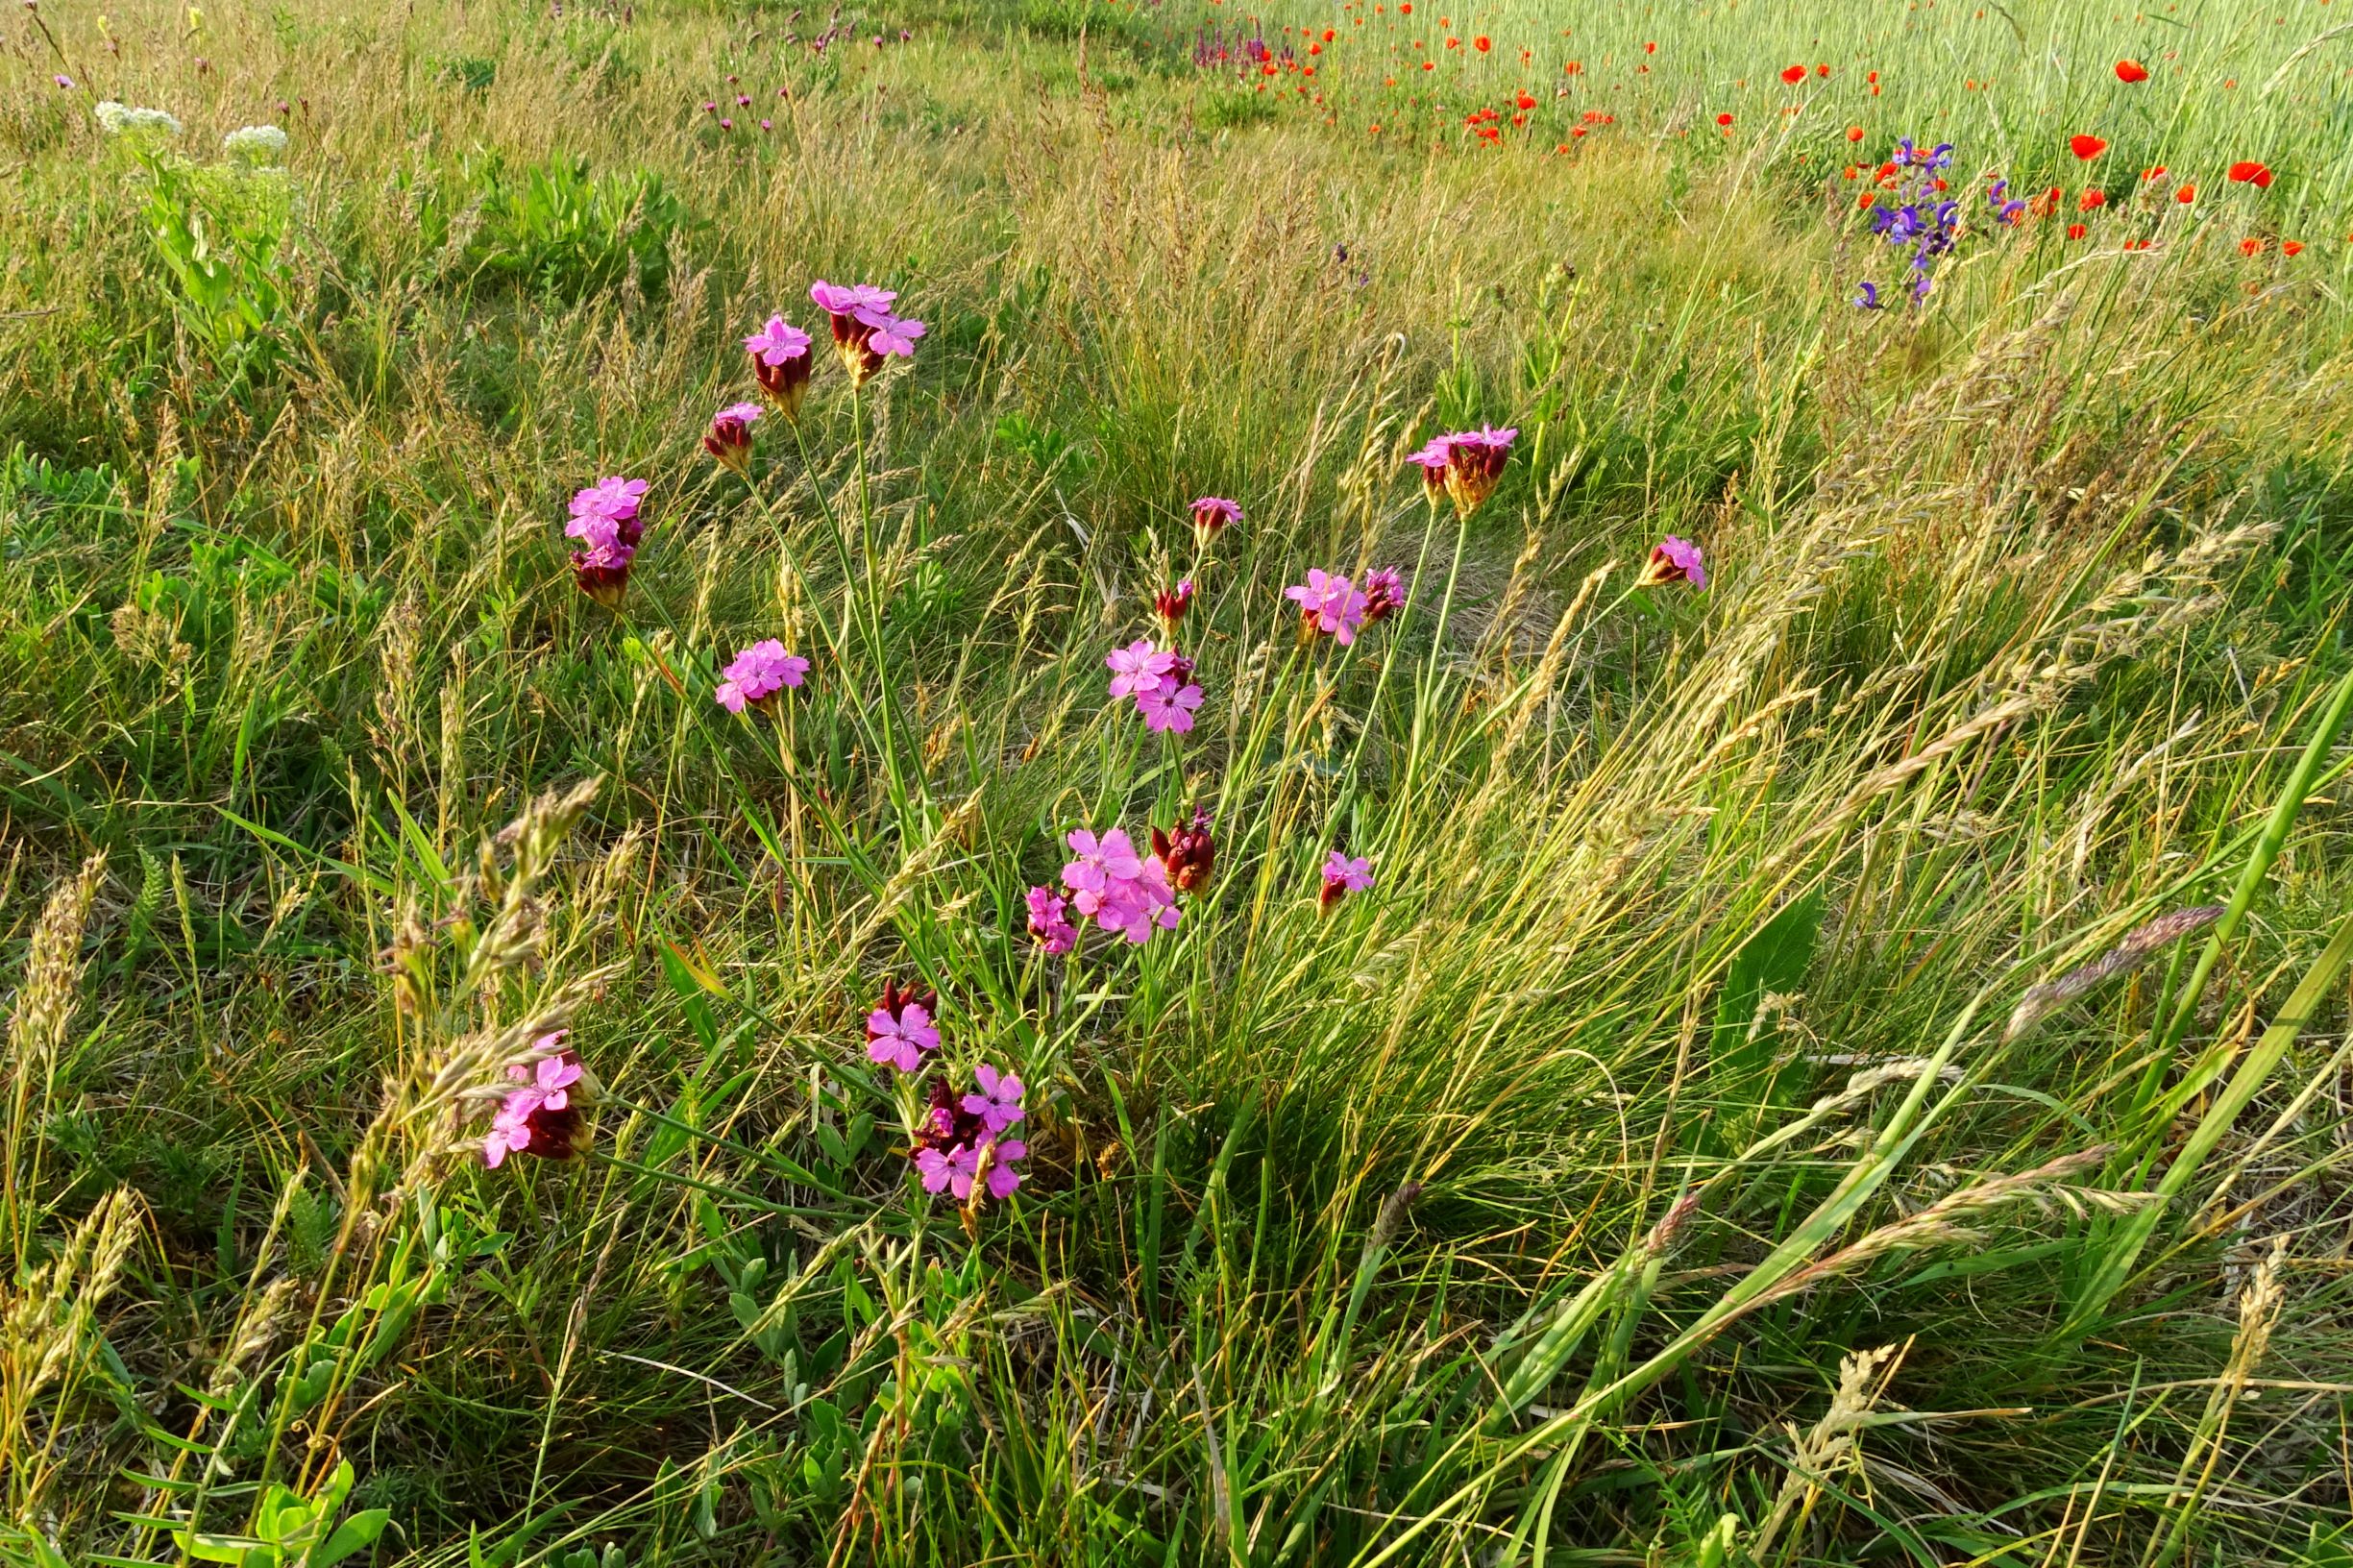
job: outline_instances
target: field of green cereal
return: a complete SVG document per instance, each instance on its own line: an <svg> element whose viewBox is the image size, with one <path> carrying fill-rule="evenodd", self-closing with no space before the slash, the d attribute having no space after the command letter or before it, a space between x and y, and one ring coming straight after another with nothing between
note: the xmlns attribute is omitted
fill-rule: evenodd
<svg viewBox="0 0 2353 1568"><path fill-rule="evenodd" d="M2353 471L2352 11L2321 1L1679 7L1064 0L10 0L0 47L0 1566L1394 1565L2353 1565Z"/></svg>

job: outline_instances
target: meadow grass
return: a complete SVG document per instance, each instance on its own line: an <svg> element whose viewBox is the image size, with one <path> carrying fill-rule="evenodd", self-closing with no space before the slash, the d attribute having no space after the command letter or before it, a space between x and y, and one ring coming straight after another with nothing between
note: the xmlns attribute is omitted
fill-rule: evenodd
<svg viewBox="0 0 2353 1568"><path fill-rule="evenodd" d="M0 930L10 969L0 1335L0 1561L313 1563L2260 1563L2353 1562L2346 1104L2353 384L2345 375L2342 44L2325 9L1870 8L1426 14L934 1L837 18L780 5L65 6L12 12L0 57ZM1000 1202L927 1194L910 1159L925 1090L864 1049L884 983L936 990L938 1083L1002 1067L1027 1085L1021 1187ZM1176 827L1200 810L1216 855L1173 929L1042 951L1024 894L1061 879L1069 833ZM1900 135L1955 142L1960 233L1921 308L1857 201ZM741 477L704 455L712 410L753 394L741 339L777 310L819 338L798 424L771 409ZM499 1095L557 1028L581 1066L582 1153L483 1163ZM644 540L614 608L575 586L565 501L608 474L646 478ZM910 356L853 392L807 289L871 279L927 325ZM1105 695L1112 649L1173 634L1205 698L1182 736ZM1516 427L1499 489L1470 510L1428 499L1406 455L1437 431ZM1304 633L1287 585L1391 567L1407 601L1347 643ZM714 699L736 651L768 637L812 661L806 684L739 717ZM1707 585L1642 580L1664 535L1703 547ZM1991 174L2066 202L2005 226L1981 192ZM103 131L97 99L168 110L182 134ZM1244 519L1203 543L1189 505L1235 497ZM221 136L267 121L289 140L237 162ZM1323 897L1332 854L1367 861L1372 886ZM1153 605L1181 576L1198 592L1173 629ZM1415 36L1441 68L1387 86Z"/></svg>

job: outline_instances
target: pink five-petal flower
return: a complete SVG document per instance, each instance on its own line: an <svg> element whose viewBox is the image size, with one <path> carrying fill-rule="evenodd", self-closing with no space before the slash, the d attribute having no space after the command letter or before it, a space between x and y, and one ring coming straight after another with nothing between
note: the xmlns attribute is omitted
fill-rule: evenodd
<svg viewBox="0 0 2353 1568"><path fill-rule="evenodd" d="M895 292L868 284L837 285L821 279L814 282L809 291L811 300L830 316L846 316L862 309L884 311L897 297Z"/></svg>
<svg viewBox="0 0 2353 1568"><path fill-rule="evenodd" d="M1244 514L1238 502L1226 498L1204 496L1192 502L1189 508L1197 537L1204 544L1223 528L1240 522Z"/></svg>
<svg viewBox="0 0 2353 1568"><path fill-rule="evenodd" d="M1660 586L1679 581L1688 583L1696 589L1704 589L1707 579L1702 552L1697 544L1670 534L1654 547L1650 556L1642 581L1645 586Z"/></svg>
<svg viewBox="0 0 2353 1568"><path fill-rule="evenodd" d="M1368 891L1374 884L1369 859L1362 857L1350 857L1335 847L1322 868L1322 888L1319 903L1327 909L1345 894Z"/></svg>
<svg viewBox="0 0 2353 1568"><path fill-rule="evenodd" d="M1367 599L1346 576L1311 568L1305 583L1287 588L1286 596L1301 605L1304 625L1314 632L1331 635L1342 646L1349 646L1364 621Z"/></svg>
<svg viewBox="0 0 2353 1568"><path fill-rule="evenodd" d="M955 1155L966 1152L963 1145L959 1144L947 1154L929 1146L919 1150L914 1158L924 1188L927 1192L938 1193L947 1188L953 1176L952 1161Z"/></svg>
<svg viewBox="0 0 2353 1568"><path fill-rule="evenodd" d="M950 1149L945 1158L948 1188L953 1197L960 1201L969 1199L979 1164L979 1153L977 1147L960 1142Z"/></svg>
<svg viewBox="0 0 2353 1568"><path fill-rule="evenodd" d="M897 317L886 311L863 309L855 312L857 321L871 330L866 345L875 354L911 357L914 351L914 342L924 335L926 329L923 321Z"/></svg>
<svg viewBox="0 0 2353 1568"><path fill-rule="evenodd" d="M780 314L772 316L763 328L743 339L744 348L756 359L768 366L780 366L788 360L805 355L813 341L809 334L786 322Z"/></svg>
<svg viewBox="0 0 2353 1568"><path fill-rule="evenodd" d="M1013 1168L1013 1163L1026 1158L1026 1144L1017 1139L1001 1139L993 1144L993 1157L985 1187L991 1196L1000 1201L1011 1196L1023 1181L1022 1174Z"/></svg>
<svg viewBox="0 0 2353 1568"><path fill-rule="evenodd" d="M868 1056L876 1063L890 1066L904 1074L919 1071L923 1051L939 1049L942 1041L927 1010L919 1004L906 1003L895 1017L882 1007L874 1010L867 1020L869 1035Z"/></svg>
<svg viewBox="0 0 2353 1568"><path fill-rule="evenodd" d="M981 1117L989 1133L993 1136L1024 1119L1023 1098L1026 1090L1020 1080L1010 1072L1000 1074L993 1066L983 1064L976 1070L978 1092L965 1095L961 1102L963 1111Z"/></svg>
<svg viewBox="0 0 2353 1568"><path fill-rule="evenodd" d="M1137 693L1136 702L1144 719L1148 730L1156 732L1189 733L1194 724L1193 714L1203 703L1203 689L1196 684L1174 688L1164 681L1148 691Z"/></svg>
<svg viewBox="0 0 2353 1568"><path fill-rule="evenodd" d="M802 686L809 664L806 659L786 652L780 641L770 639L747 647L721 672L725 678L715 693L716 699L731 712L741 714L748 704L764 703L783 688Z"/></svg>
<svg viewBox="0 0 2353 1568"><path fill-rule="evenodd" d="M1159 649L1149 639L1140 639L1125 648L1115 649L1106 656L1105 665L1115 673L1109 687L1109 696L1115 699L1137 695L1155 689L1174 666L1177 656L1173 650Z"/></svg>
<svg viewBox="0 0 2353 1568"><path fill-rule="evenodd" d="M540 1104L549 1110L557 1111L566 1109L569 1103L569 1088L582 1078L583 1068L577 1061L566 1061L562 1056L544 1056L536 1063L534 1087L540 1097Z"/></svg>

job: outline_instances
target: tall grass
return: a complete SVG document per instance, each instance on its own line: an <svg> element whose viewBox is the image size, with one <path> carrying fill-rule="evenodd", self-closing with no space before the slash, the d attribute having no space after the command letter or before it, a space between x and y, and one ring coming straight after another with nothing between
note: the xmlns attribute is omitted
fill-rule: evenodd
<svg viewBox="0 0 2353 1568"><path fill-rule="evenodd" d="M1194 17L1149 7L859 16L821 56L787 9L450 7L127 8L11 23L0 311L0 916L12 967L0 1400L9 1562L2339 1562L2344 1555L2344 845L2347 401L2332 251L2243 257L2237 208L2169 212L2151 251L1978 229L1918 313L1847 305L1872 257L1842 179L1767 135L1675 134L1764 61L1823 55L1842 94L1887 51L1887 138L1981 109L1929 47L1978 24L1825 22L1694 12L1573 156L1365 126L1384 72L1338 48L1287 108L1189 59ZM293 140L260 355L208 340L148 227L159 157L191 161L283 100ZM1030 1085L1024 1187L969 1212L920 1191L905 1156L917 1101L861 1048L884 980L936 987L949 1071L1004 1066ZM819 277L883 281L929 333L855 399L828 363L797 431L768 418L748 483L701 455L709 411L748 390L738 339ZM1203 808L1217 866L1172 933L1047 959L1026 934L1023 890L1056 878L1068 830L1164 826ZM559 1027L593 1073L594 1145L572 1162L478 1158L502 1071ZM1208 699L1181 742L1104 698L1106 650L1155 630L1153 593L1198 580L1181 633ZM649 478L646 544L618 614L575 590L559 527L570 492L611 473ZM2069 41L1982 102L2081 122L2085 59L2155 47L2069 6L2019 19ZM1504 487L1470 518L1426 504L1402 457L1438 428L1518 426ZM1383 564L1406 571L1409 605L1346 647L1301 643L1287 583ZM2185 86L2155 157L2207 159L2290 127L2312 53L2259 108ZM722 712L718 667L771 635L816 663L776 719ZM2192 17L2181 68L2277 71L2302 40ZM187 134L145 158L89 124L87 94L171 109ZM2322 169L2270 149L2276 233L2330 210ZM1635 586L1664 533L1704 546L1706 590ZM1529 17L1498 12L1474 72L1548 64ZM2008 110L1973 158L2033 179L2037 142ZM1318 867L1335 847L1373 862L1375 886L1320 909ZM1247 517L1204 550L1186 504L1233 495ZM1588 25L1625 50L1650 23L1605 11Z"/></svg>

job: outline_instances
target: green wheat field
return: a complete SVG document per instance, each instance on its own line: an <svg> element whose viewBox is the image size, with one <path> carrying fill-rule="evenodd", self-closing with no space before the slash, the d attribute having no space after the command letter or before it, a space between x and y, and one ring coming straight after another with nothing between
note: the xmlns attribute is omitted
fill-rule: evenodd
<svg viewBox="0 0 2353 1568"><path fill-rule="evenodd" d="M1009 1565L2353 1567L2353 0L7 0L0 76L0 1566L566 1568Z"/></svg>

